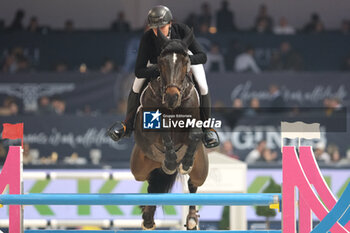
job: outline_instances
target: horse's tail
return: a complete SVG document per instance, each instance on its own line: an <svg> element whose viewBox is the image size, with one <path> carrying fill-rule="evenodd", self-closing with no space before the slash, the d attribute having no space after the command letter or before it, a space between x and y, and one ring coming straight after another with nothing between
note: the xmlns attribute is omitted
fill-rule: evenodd
<svg viewBox="0 0 350 233"><path fill-rule="evenodd" d="M168 175L160 168L156 169L154 169L150 174L149 178L148 179L149 186L148 187L148 193L167 193L170 191L174 184L177 176L177 171L173 174L172 175Z"/></svg>

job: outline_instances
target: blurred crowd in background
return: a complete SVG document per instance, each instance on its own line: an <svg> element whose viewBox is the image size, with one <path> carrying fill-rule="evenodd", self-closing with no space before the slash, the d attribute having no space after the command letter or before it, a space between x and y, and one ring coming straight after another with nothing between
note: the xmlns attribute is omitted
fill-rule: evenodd
<svg viewBox="0 0 350 233"><path fill-rule="evenodd" d="M267 6L263 4L258 8L255 18L252 19L252 25L250 29L243 29L235 23L235 13L230 7L228 1L221 1L221 8L215 12L212 11L209 2L204 2L198 11L189 13L184 22L196 32L202 34L209 33L242 31L262 33L272 33L278 35L289 35L303 33L321 33L327 31L331 31L326 29L322 18L317 12L312 13L309 19L302 28L296 28L292 25L290 25L287 18L283 16L276 22L273 21L273 17L269 14ZM26 31L34 33L45 33L48 31L53 31L58 30L69 33L80 29L76 28L73 20L67 19L64 23L63 30L52 28L44 22L40 22L38 16L27 16L25 11L19 9L15 14L13 19L10 23L0 19L0 32ZM109 30L119 32L141 31L145 29L135 29L131 28L130 24L126 19L124 11L121 11L117 13L115 20L111 22ZM350 32L350 18L346 19L341 19L339 23L339 29L333 30L347 36ZM101 30L106 30L105 28L101 28Z"/></svg>
<svg viewBox="0 0 350 233"><path fill-rule="evenodd" d="M183 22L192 28L198 37L212 34L253 33L257 36L262 35L321 35L325 33L334 33L339 35L350 36L350 19L340 19L338 29L334 29L330 30L325 28L322 16L315 12L310 15L310 19L300 28L296 28L288 22L287 18L282 16L276 23L270 15L266 5L261 5L257 10L255 18L252 18L252 24L250 29L243 29L235 23L235 16L234 12L230 7L228 1L222 1L221 8L217 11L213 13L209 2L204 2L201 6L198 12L191 12ZM214 72L236 71L237 72L251 72L291 70L296 71L305 70L304 58L296 48L287 40L275 46L279 49L274 51L268 63L263 67L259 67L255 60L255 49L253 45L239 43L238 41L232 41L229 46L228 51L223 51L218 43L212 43L208 49L208 61L205 67L207 71ZM26 32L31 33L36 33L45 35L51 32L71 33L82 31L78 28L76 28L73 20L67 19L64 23L63 29L52 28L39 20L39 16L33 16L27 17L28 13L22 10L18 10L10 23L0 19L0 33ZM20 46L11 48L1 55L0 62L2 72L23 72L37 70L33 61L28 57L27 53L23 47ZM64 61L58 61L53 65L52 70L59 72L63 72L69 70L83 70L90 69L99 70L103 73L124 70L130 70L130 64L121 64L110 58L106 58L99 67L91 67L87 64L81 61L82 66L76 67L72 67ZM124 11L118 12L115 20L111 22L109 29L101 28L101 30L124 34L132 32L141 32L147 29L147 24L142 29L135 29L131 28L130 24L126 19ZM348 56L344 57L338 65L338 70L350 71L350 51L348 51ZM136 41L136 45L132 45L137 47L139 41ZM130 41L130 44L135 43L135 41Z"/></svg>

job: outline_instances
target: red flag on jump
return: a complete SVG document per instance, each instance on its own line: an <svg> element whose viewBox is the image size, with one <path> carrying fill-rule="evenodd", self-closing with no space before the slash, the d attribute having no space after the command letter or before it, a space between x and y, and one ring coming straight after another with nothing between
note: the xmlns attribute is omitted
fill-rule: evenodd
<svg viewBox="0 0 350 233"><path fill-rule="evenodd" d="M5 138L10 139L23 139L23 123L13 124L4 123L3 126L2 138L5 139Z"/></svg>

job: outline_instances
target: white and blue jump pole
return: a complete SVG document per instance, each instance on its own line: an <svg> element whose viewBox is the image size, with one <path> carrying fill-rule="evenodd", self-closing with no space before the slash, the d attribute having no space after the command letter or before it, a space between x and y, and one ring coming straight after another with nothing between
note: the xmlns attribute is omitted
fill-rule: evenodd
<svg viewBox="0 0 350 233"><path fill-rule="evenodd" d="M281 194L256 194L238 194L234 193L226 194L206 193L186 194L176 194L172 193L160 194L44 194L9 195L0 195L0 204L5 205L229 205L241 206L256 205L264 205L279 204L281 198Z"/></svg>

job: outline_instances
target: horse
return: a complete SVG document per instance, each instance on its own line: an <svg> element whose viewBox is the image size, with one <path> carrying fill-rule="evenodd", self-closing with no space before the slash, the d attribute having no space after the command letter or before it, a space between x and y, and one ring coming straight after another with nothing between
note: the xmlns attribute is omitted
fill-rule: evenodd
<svg viewBox="0 0 350 233"><path fill-rule="evenodd" d="M190 193L196 193L198 187L202 185L206 179L208 174L208 157L201 139L203 135L202 129L196 128L181 130L172 129L159 131L155 130L146 131L143 127L143 109L161 109L171 114L190 114L193 119L200 119L200 102L198 93L190 74L190 61L188 53L188 47L194 39L193 31L182 40L174 39L167 39L158 28L158 37L161 42L161 51L157 64L160 71L160 75L157 79L150 81L142 93L140 99L141 104L135 120L135 129L134 133L135 143L132 153L130 163L131 171L137 181L148 181L148 193L165 193L169 192L175 181L177 174L189 174L188 187ZM142 228L146 230L151 230L155 229L154 215L156 210L156 206L141 206L143 219ZM196 210L196 206L190 206L187 217L186 226L188 230L198 230L198 215Z"/></svg>

